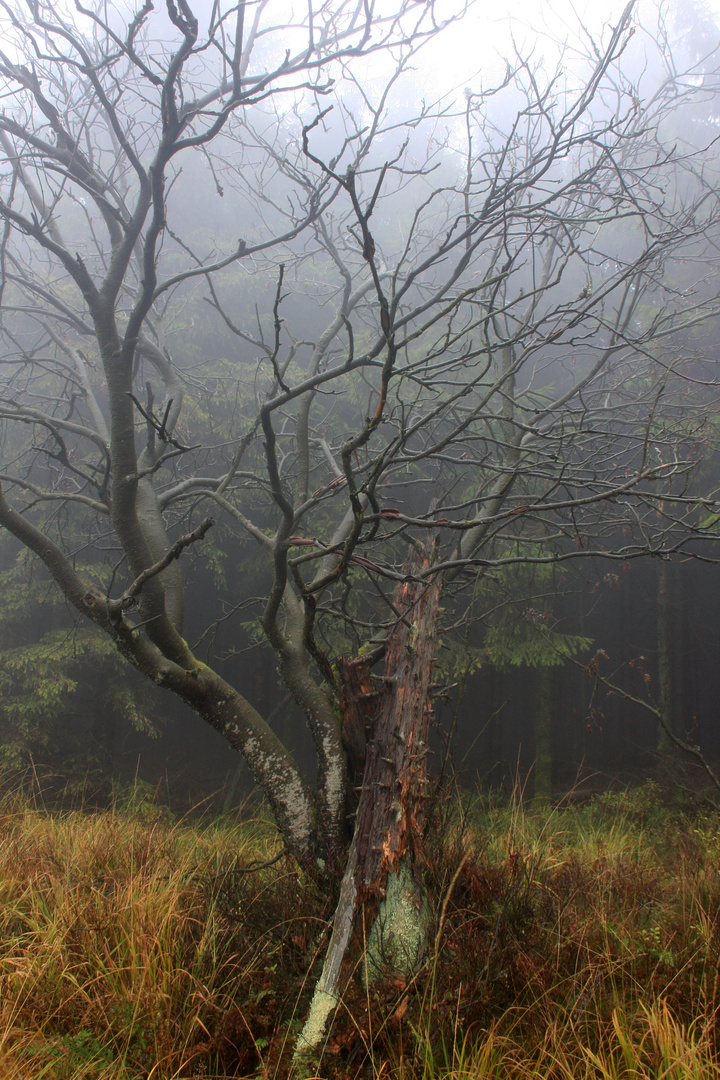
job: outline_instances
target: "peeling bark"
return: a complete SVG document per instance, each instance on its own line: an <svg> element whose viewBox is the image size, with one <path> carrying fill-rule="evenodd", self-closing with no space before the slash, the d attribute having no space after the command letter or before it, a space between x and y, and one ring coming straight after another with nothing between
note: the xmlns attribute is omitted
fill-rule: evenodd
<svg viewBox="0 0 720 1080"><path fill-rule="evenodd" d="M313 1055L322 1040L327 1021L337 1004L340 973L358 906L381 907L371 933L370 978L381 977L390 967L394 974L407 975L420 961L429 920L419 873L422 866L422 838L425 820L427 744L432 710L430 697L441 581L439 574L429 582L413 575L430 567L429 553L413 559L406 568L406 579L397 588L393 605L402 614L387 641L385 687L380 697L376 727L367 752L353 839L343 879L330 943L305 1026L296 1045L296 1064ZM347 732L357 748L361 745L361 732L370 717L367 669L360 658L340 666L347 685L342 704Z"/></svg>
<svg viewBox="0 0 720 1080"><path fill-rule="evenodd" d="M385 895L368 938L364 974L368 984L379 982L388 974L403 977L410 975L417 970L423 960L431 919L431 914L424 887L414 871L411 855L407 853L397 869L390 870L385 889Z"/></svg>
<svg viewBox="0 0 720 1080"><path fill-rule="evenodd" d="M335 664L341 688L339 704L342 720L341 737L346 756L347 772L347 787L346 808L349 817L354 817L357 810L359 795L361 790L367 754L368 743L372 740L376 712L381 695L373 688L369 664L363 656L349 661L340 656Z"/></svg>
<svg viewBox="0 0 720 1080"><path fill-rule="evenodd" d="M429 581L408 579L398 587L394 601L396 609L403 614L389 638L386 653L386 690L368 756L356 824L359 848L358 882L362 899L383 895L388 872L398 869L405 856L409 853L414 867L422 862L421 849L424 815L429 724L432 712L430 694L436 642L436 627L441 583L439 575ZM428 568L430 560L427 554L420 564L414 560L407 569L408 578L415 571Z"/></svg>

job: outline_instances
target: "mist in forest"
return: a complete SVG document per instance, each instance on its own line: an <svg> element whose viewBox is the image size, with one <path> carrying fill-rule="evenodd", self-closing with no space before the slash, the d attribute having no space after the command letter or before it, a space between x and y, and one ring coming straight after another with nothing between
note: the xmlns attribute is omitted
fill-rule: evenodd
<svg viewBox="0 0 720 1080"><path fill-rule="evenodd" d="M3 0L0 11L0 1073L92 1079L256 1076L447 1080L451 1077L717 1077L720 1057L718 606L720 515L720 8L704 0L476 4L462 0L138 0Z"/></svg>
<svg viewBox="0 0 720 1080"><path fill-rule="evenodd" d="M445 582L433 686L432 767L465 783L560 798L719 757L713 702L717 699L717 233L718 15L708 4L685 2L580 12L545 4L463 13L407 3L380 9L367 26L343 3L312 26L288 5L247 4L233 55L230 14L173 7L132 17L129 9L96 17L47 4L44 19L9 9L3 17L2 212L2 577L0 760L8 772L71 798L106 799L114 785L140 782L177 805L232 809L254 789L244 736L183 687L168 694L165 665L210 667L267 725L311 787L326 768L308 699L318 692L332 724L339 658L368 655L381 680L385 635L395 618L392 595L413 544L430 545ZM117 462L130 453L137 491L123 520ZM125 349L129 361L114 384L112 356ZM39 48L62 38L75 58ZM173 55L186 67L168 83ZM162 617L148 594L164 595ZM177 557L157 568L174 543Z"/></svg>

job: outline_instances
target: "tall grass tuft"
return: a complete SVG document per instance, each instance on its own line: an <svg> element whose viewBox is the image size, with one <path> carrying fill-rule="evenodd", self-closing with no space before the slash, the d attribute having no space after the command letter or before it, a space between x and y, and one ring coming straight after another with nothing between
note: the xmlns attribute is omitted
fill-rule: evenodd
<svg viewBox="0 0 720 1080"><path fill-rule="evenodd" d="M344 972L343 997L316 1069L318 1077L402 1080L626 1080L719 1080L720 942L720 821L715 813L678 809L652 784L632 792L604 796L583 807L529 809L478 800L445 807L428 839L426 879L435 925L425 965L415 976L368 989L362 975L366 926L360 925ZM43 813L15 797L0 802L0 1077L15 1080L173 1080L288 1076L292 1046L321 961L333 901L287 859L248 873L248 865L278 852L277 837L264 822L178 822L146 804L99 813Z"/></svg>
<svg viewBox="0 0 720 1080"><path fill-rule="evenodd" d="M268 952L239 944L235 926L244 913L227 911L217 880L229 881L237 865L270 855L277 845L268 827L176 824L159 814L71 812L52 816L37 812L15 799L0 808L0 1074L19 1077L96 1078L179 1077L223 1072L224 1043L232 1041L234 1065L253 1069L261 1058L262 1041L242 1019L242 1008L259 969L268 978ZM255 875L254 888L259 892L268 885L262 874ZM281 874L273 873L273 888L278 890Z"/></svg>

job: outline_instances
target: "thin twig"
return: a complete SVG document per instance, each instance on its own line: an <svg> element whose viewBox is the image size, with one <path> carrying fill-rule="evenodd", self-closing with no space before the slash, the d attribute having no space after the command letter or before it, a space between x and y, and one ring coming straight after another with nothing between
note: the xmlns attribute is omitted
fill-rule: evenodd
<svg viewBox="0 0 720 1080"><path fill-rule="evenodd" d="M147 581L161 572L177 559L185 548L201 539L215 523L213 518L208 517L204 519L196 529L178 539L167 552L165 556L141 573L124 593L121 597L109 602L108 609L111 615L119 614L123 610L131 606Z"/></svg>

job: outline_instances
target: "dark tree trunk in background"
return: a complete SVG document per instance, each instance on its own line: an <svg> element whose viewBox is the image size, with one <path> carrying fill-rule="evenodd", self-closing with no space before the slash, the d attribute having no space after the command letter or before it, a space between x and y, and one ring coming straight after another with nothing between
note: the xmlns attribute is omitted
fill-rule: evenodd
<svg viewBox="0 0 720 1080"><path fill-rule="evenodd" d="M546 803L550 801L552 793L552 734L554 703L554 688L553 669L549 667L537 669L536 677L535 754L533 796L535 803Z"/></svg>
<svg viewBox="0 0 720 1080"><path fill-rule="evenodd" d="M407 975L421 960L428 927L427 909L421 878L429 726L432 710L430 693L436 645L436 629L441 582L439 574L429 581L414 579L412 575L430 566L430 554L414 557L406 568L407 579L395 590L394 607L400 616L387 641L385 687L377 699L377 718L372 739L368 742L354 833L323 971L315 991L308 1020L298 1042L298 1056L314 1051L321 1040L327 1019L338 1001L337 992L341 968L358 907L366 904L375 917L368 941L368 978L378 978L390 967L394 975ZM341 667L350 687L343 700L344 724L357 746L368 719L367 703L373 701L367 670L359 659Z"/></svg>
<svg viewBox="0 0 720 1080"><path fill-rule="evenodd" d="M674 746L669 733L674 731L672 693L672 662L670 640L670 566L668 561L663 559L658 564L657 617L658 689L658 705L660 712L657 734L657 752L665 758L672 753Z"/></svg>

